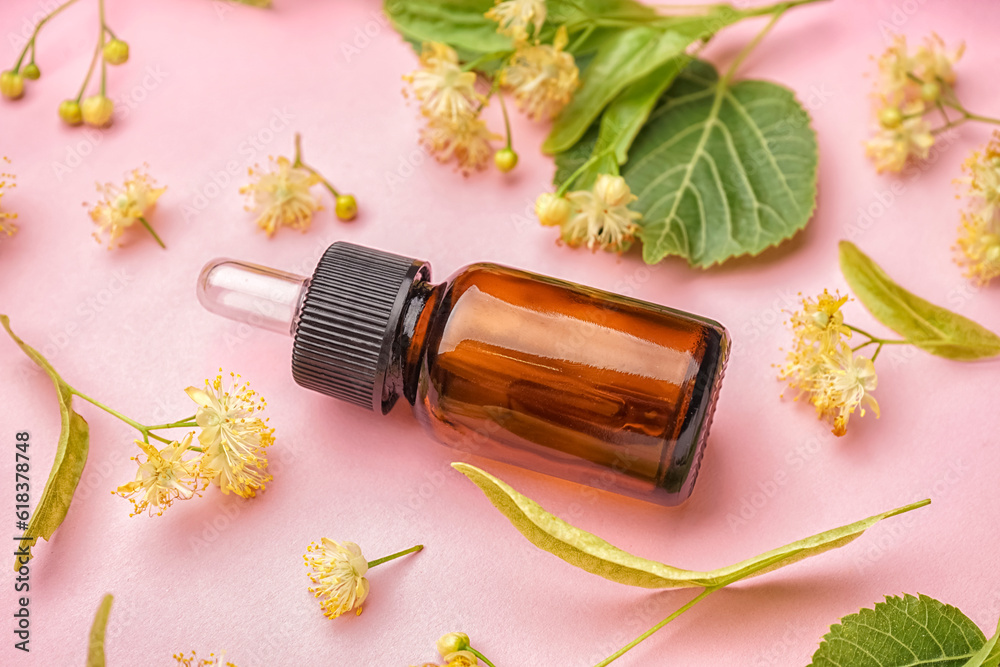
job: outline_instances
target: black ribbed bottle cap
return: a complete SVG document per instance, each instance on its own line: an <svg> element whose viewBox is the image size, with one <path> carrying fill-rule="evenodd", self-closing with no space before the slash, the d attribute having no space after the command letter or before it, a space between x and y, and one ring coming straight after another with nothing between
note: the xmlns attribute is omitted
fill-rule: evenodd
<svg viewBox="0 0 1000 667"><path fill-rule="evenodd" d="M396 395L383 392L402 310L413 282L430 278L430 266L422 261L344 242L336 242L327 249L316 268L306 291L295 330L292 360L292 376L299 385L381 413L389 412Z"/></svg>

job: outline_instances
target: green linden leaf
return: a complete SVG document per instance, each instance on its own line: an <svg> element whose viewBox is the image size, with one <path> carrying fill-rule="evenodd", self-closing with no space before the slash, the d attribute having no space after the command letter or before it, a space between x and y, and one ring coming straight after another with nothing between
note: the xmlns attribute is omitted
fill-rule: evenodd
<svg viewBox="0 0 1000 667"><path fill-rule="evenodd" d="M497 34L497 23L483 15L494 5L493 0L385 0L384 9L395 29L409 41L419 53L422 43L432 41L445 43L454 48L466 59L487 53L510 50L513 45L508 37Z"/></svg>
<svg viewBox="0 0 1000 667"><path fill-rule="evenodd" d="M87 667L105 667L105 653L104 648L106 628L113 601L113 596L106 593L96 614L91 628L88 651Z"/></svg>
<svg viewBox="0 0 1000 667"><path fill-rule="evenodd" d="M28 526L20 543L21 548L27 547L31 559L30 548L35 538L40 537L48 541L65 518L86 462L89 446L89 426L82 416L72 410L72 391L45 358L13 333L7 315L0 315L0 323L25 354L49 375L56 387L61 417L61 431L52 468L39 500L29 519ZM16 557L13 570L18 571L20 564Z"/></svg>
<svg viewBox="0 0 1000 667"><path fill-rule="evenodd" d="M996 631L992 638L987 642L983 646L963 667L996 667L1000 666L1000 622L998 622L998 626Z"/></svg>
<svg viewBox="0 0 1000 667"><path fill-rule="evenodd" d="M921 501L798 541L730 566L706 572L685 570L632 555L587 532L556 517L499 479L480 469L465 463L451 463L453 467L474 482L491 502L532 544L583 570L622 584L654 589L692 587L720 588L745 578L772 571L826 551L846 545L880 520L930 504L930 500Z"/></svg>
<svg viewBox="0 0 1000 667"><path fill-rule="evenodd" d="M818 153L817 142L808 114L787 88L764 81L743 81L730 85L707 63L695 60L676 80L633 142L628 161L621 172L638 198L632 207L642 213L639 236L644 245L644 261L653 264L672 254L685 257L692 266L707 267L739 255L756 254L791 237L808 223L816 206Z"/></svg>
<svg viewBox="0 0 1000 667"><path fill-rule="evenodd" d="M992 357L1000 355L1000 336L969 319L918 297L897 284L874 262L851 242L840 241L840 264L842 272L853 293L878 320L901 335L909 342L932 354L950 359L966 361Z"/></svg>
<svg viewBox="0 0 1000 667"><path fill-rule="evenodd" d="M981 667L988 664L978 657L986 642L982 631L959 610L927 596L906 595L902 597L888 597L872 609L861 609L858 613L847 616L831 628L813 657L810 667L918 667L924 665L938 667Z"/></svg>

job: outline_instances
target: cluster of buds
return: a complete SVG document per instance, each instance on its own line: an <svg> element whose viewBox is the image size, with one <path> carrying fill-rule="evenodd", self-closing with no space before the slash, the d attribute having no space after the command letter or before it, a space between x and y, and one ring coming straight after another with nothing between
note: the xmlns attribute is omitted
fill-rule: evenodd
<svg viewBox="0 0 1000 667"><path fill-rule="evenodd" d="M106 93L107 65L115 66L123 64L129 60L129 44L117 37L105 21L104 0L97 0L99 8L100 32L93 58L77 95L61 102L58 109L59 117L67 124L73 126L85 124L96 127L106 127L111 124L115 106ZM38 80L42 73L36 62L36 43L39 32L50 20L78 0L67 0L39 21L12 68L0 74L0 94L11 101L23 97L25 90L25 80ZM101 71L99 90L96 94L83 97L99 61Z"/></svg>

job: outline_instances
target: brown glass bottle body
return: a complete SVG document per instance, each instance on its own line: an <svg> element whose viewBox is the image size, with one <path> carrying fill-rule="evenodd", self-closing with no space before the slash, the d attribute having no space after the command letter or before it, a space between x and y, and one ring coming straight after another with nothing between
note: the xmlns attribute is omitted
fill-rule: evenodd
<svg viewBox="0 0 1000 667"><path fill-rule="evenodd" d="M724 328L715 322L661 306L535 274L491 264L473 264L437 285L416 281L401 316L393 375L385 391L404 395L425 427L442 441L460 450L599 488L667 505L677 505L689 496L697 473L728 352L729 340Z"/></svg>

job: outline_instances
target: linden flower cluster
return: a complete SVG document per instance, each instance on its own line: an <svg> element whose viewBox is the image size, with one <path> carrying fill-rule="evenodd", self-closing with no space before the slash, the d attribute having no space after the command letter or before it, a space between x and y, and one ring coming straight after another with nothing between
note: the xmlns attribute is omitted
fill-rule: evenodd
<svg viewBox="0 0 1000 667"><path fill-rule="evenodd" d="M357 214L357 204L353 195L340 193L319 172L302 161L301 135L295 134L295 155L293 160L284 157L270 158L269 169L262 169L258 164L248 170L252 181L248 185L241 187L240 192L247 197L246 210L257 214L257 224L270 238L281 226L305 232L310 228L314 212L322 209L318 198L310 191L314 185L321 184L335 197L335 215L342 221L353 220Z"/></svg>
<svg viewBox="0 0 1000 667"><path fill-rule="evenodd" d="M204 388L188 387L185 391L198 406L196 414L189 419L151 427L144 427L131 421L144 435L144 441L135 440L142 453L132 458L139 464L135 480L119 487L115 493L131 500L134 508L132 517L145 511L159 515L176 500L186 500L198 495L211 483L219 487L225 495L231 492L245 498L254 497L272 478L266 471L268 463L265 449L274 442L273 429L258 415L267 405L238 375L231 373L229 385L224 384L221 373L213 381L206 380ZM193 432L187 433L180 441L169 441L151 432L163 428L184 428L192 426L200 427L197 446L192 445ZM167 444L159 450L148 442L151 437Z"/></svg>
<svg viewBox="0 0 1000 667"><path fill-rule="evenodd" d="M931 36L912 54L908 49L905 37L900 35L895 36L892 44L878 60L878 76L874 98L875 115L878 123L877 133L866 142L866 154L873 160L878 171L900 172L911 158L925 159L935 140L935 134L967 120L977 119L974 114L967 112L957 100L952 87L955 81L954 65L963 54L964 44L951 52L947 51L941 38L935 34ZM941 112L944 123L941 127L933 128L926 115L933 111ZM950 119L946 109L952 109L960 118Z"/></svg>
<svg viewBox="0 0 1000 667"><path fill-rule="evenodd" d="M477 650L471 646L469 636L464 633L453 632L444 635L437 641L436 646L439 654L444 661L443 667L468 667L479 665L480 660L489 667L494 664L490 661ZM442 667L434 663L425 663L420 667Z"/></svg>
<svg viewBox="0 0 1000 667"><path fill-rule="evenodd" d="M139 169L134 169L121 187L109 183L97 185L97 190L103 197L88 213L98 229L92 234L98 243L103 243L102 235L107 237L108 250L121 246L120 239L126 230L138 223L148 231L160 246L166 247L147 219L162 194L166 191L166 187L155 188L155 181Z"/></svg>
<svg viewBox="0 0 1000 667"><path fill-rule="evenodd" d="M973 152L963 165L965 176L959 180L967 186L968 209L962 212L962 223L956 249L960 250L956 262L965 268L967 277L979 284L983 285L1000 275L1000 132L996 132L983 150Z"/></svg>
<svg viewBox="0 0 1000 667"><path fill-rule="evenodd" d="M96 127L105 127L111 124L115 106L106 93L107 65L116 66L127 62L129 55L129 44L118 38L105 21L104 0L96 0L99 7L100 27L99 38L95 48L95 52L78 93L74 98L66 99L59 105L58 112L61 119L68 125L79 125L83 123ZM25 80L38 80L42 73L36 62L36 42L38 34L48 22L78 0L68 0L59 5L39 21L12 68L0 74L0 92L6 99L15 100L21 98L25 90ZM84 94L100 62L100 78L99 93L84 98Z"/></svg>
<svg viewBox="0 0 1000 667"><path fill-rule="evenodd" d="M629 204L637 199L621 175L599 174L591 190L581 190L564 193L542 193L535 202L535 213L542 225L560 227L562 241L572 247L584 245L593 251L600 249L615 251L625 250L634 238L641 214L628 208Z"/></svg>
<svg viewBox="0 0 1000 667"><path fill-rule="evenodd" d="M17 232L17 226L11 220L17 219L17 214L13 212L8 212L0 209L0 234L4 234L11 236ZM12 188L16 186L14 182L15 176L10 173L0 173L0 200L2 200L4 188ZM9 159L4 156L3 161L9 163Z"/></svg>
<svg viewBox="0 0 1000 667"><path fill-rule="evenodd" d="M492 143L502 138L490 130L480 115L490 99L501 86L511 92L521 110L534 120L550 120L559 114L579 85L578 69L572 55L564 51L569 39L564 25L558 29L552 44L541 44L537 39L546 18L545 2L541 0L500 0L485 15L498 23L497 32L511 38L513 50L500 54L491 54L462 65L454 49L444 43L428 42L423 45L419 69L402 78L408 82L426 120L421 136L422 142L440 162L455 161L459 170L466 174L485 168L491 156L498 169L506 173L515 168L519 157L512 147L510 125L502 95L498 95L504 118L506 145L495 153ZM491 59L501 61L499 72L486 94L478 93L476 66Z"/></svg>
<svg viewBox="0 0 1000 667"><path fill-rule="evenodd" d="M805 297L802 309L792 314L790 323L794 336L794 345L788 355L786 365L780 370L779 379L788 382L789 387L799 392L795 399L805 395L814 406L818 417L832 424L832 432L839 437L845 435L850 417L857 409L862 417L869 406L878 417L880 408L871 394L878 384L873 362L885 341L873 337L845 324L841 308L849 298L825 291L815 299ZM851 336L853 330L869 337L868 342L852 349L846 342ZM874 342L879 345L871 359L853 353Z"/></svg>
<svg viewBox="0 0 1000 667"><path fill-rule="evenodd" d="M310 544L304 557L305 565L311 569L308 575L313 585L309 590L318 600L326 618L335 619L348 612L356 609L356 615L362 614L362 606L369 594L370 586L365 576L369 569L408 554L422 550L422 544L370 562L364 557L359 546L353 542L337 542L324 537L319 544L315 543Z"/></svg>

